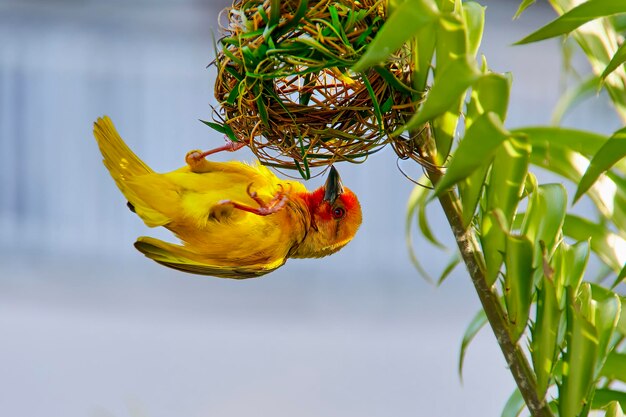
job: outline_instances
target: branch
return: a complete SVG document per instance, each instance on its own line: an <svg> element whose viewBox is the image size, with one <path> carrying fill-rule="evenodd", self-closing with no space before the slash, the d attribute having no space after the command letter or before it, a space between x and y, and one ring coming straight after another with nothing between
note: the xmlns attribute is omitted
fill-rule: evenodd
<svg viewBox="0 0 626 417"><path fill-rule="evenodd" d="M500 346L513 377L531 414L536 417L553 417L552 413L544 398L539 398L537 393L535 376L524 353L518 344L514 342L509 331L505 313L496 293L487 285L484 259L479 245L471 227L465 228L462 221L462 210L461 203L457 195L452 191L447 191L438 198L451 227L463 260L467 268L491 327ZM443 175L442 171L434 168L437 163L429 152L425 157L429 165L428 171L431 182L436 185Z"/></svg>

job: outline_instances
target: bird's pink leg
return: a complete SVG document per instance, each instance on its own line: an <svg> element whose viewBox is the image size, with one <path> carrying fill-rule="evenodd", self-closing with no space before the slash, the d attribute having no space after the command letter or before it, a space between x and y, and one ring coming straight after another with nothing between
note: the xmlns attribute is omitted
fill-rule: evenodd
<svg viewBox="0 0 626 417"><path fill-rule="evenodd" d="M198 160L206 157L209 155L224 151L233 152L238 150L245 146L245 142L241 141L242 142L235 142L227 140L226 144L220 147L205 151L201 152L196 151L191 157Z"/></svg>
<svg viewBox="0 0 626 417"><path fill-rule="evenodd" d="M222 151L233 152L245 146L245 142L233 142L227 139L227 143L223 146L212 149L207 151L193 150L187 153L185 159L186 162L189 166L192 172L199 173L209 172L215 169L214 163L206 160L206 156Z"/></svg>
<svg viewBox="0 0 626 417"><path fill-rule="evenodd" d="M278 212L285 207L288 199L288 195L284 190L282 185L279 184L280 190L267 204L260 198L256 192L251 191L252 182L247 188L247 194L260 206L257 208L252 207L230 200L223 200L218 204L225 205L231 205L235 208L262 216L264 216Z"/></svg>

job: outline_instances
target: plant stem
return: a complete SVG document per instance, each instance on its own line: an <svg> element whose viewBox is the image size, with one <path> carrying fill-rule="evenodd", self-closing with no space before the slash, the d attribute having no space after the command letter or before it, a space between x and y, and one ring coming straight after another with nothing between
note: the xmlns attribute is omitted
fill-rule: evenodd
<svg viewBox="0 0 626 417"><path fill-rule="evenodd" d="M463 227L461 202L456 194L452 191L448 191L440 195L439 200L452 230L458 246L491 327L500 346L510 370L529 410L534 417L553 417L552 413L544 398L539 398L537 393L535 376L524 353L518 344L514 342L509 331L505 313L496 293L488 285L486 279L486 270L483 256L475 235L470 227ZM428 172L431 181L435 186L444 173L438 169L429 168ZM435 159L428 155L424 158L435 166Z"/></svg>

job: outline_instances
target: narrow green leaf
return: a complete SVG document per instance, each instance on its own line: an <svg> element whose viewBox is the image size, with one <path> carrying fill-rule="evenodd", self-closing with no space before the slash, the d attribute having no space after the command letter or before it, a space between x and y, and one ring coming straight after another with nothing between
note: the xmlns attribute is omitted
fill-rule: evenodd
<svg viewBox="0 0 626 417"><path fill-rule="evenodd" d="M626 62L626 42L623 42L614 54L606 68L602 73L601 78L604 79L610 74L618 68L618 67Z"/></svg>
<svg viewBox="0 0 626 417"><path fill-rule="evenodd" d="M471 76L466 70L461 69L465 65L462 61L466 61L467 65L475 66L475 59L468 53L467 40L467 27L461 13L461 2L457 0L439 0L440 9L443 13L440 19L434 24L435 29L433 34L436 38L435 51L435 65L433 71L433 82L426 99L427 101L435 88L438 92L431 98L431 103L424 103L413 117L412 127L419 129L421 125L418 119L422 117L431 118L430 122L437 152L435 156L437 164L442 165L446 164L453 143L457 135L457 129L467 88L463 84L469 85L472 81L466 81L466 77ZM456 67L461 68L459 74L454 73ZM455 79L460 75L461 79ZM420 116L421 111L425 112Z"/></svg>
<svg viewBox="0 0 626 417"><path fill-rule="evenodd" d="M523 12L525 10L537 0L523 0L517 10L513 18L513 19L517 19Z"/></svg>
<svg viewBox="0 0 626 417"><path fill-rule="evenodd" d="M626 156L626 128L623 128L612 135L591 159L590 164L582 178L578 186L574 200L576 201L594 184L601 174L608 170L617 162Z"/></svg>
<svg viewBox="0 0 626 417"><path fill-rule="evenodd" d="M402 45L410 39L423 27L434 21L438 18L439 14L435 0L407 0L396 7L379 31L372 42L368 46L366 51L359 60L351 69L356 72L361 72L368 68L383 62L393 53L399 49ZM402 31L397 29L402 27Z"/></svg>
<svg viewBox="0 0 626 417"><path fill-rule="evenodd" d="M600 372L600 376L605 377L610 380L618 380L626 383L626 353L620 353L613 351L608 356Z"/></svg>
<svg viewBox="0 0 626 417"><path fill-rule="evenodd" d="M228 95L227 100L226 98L226 103L231 106L235 103L237 99L240 95L240 88L242 81L237 81Z"/></svg>
<svg viewBox="0 0 626 417"><path fill-rule="evenodd" d="M474 217L482 192L489 166L487 163L483 166L478 168L470 175L459 183L459 191L463 208L462 218L464 227L468 227Z"/></svg>
<svg viewBox="0 0 626 417"><path fill-rule="evenodd" d="M473 86L470 100L467 106L465 121L465 128L469 129L474 121L483 114L487 112L492 112L498 115L502 121L506 116L506 111L510 88L510 78L496 73L488 73L480 78ZM485 164L459 183L459 189L463 205L463 217L464 225L467 226L472 219L476 210L489 166ZM496 153L495 162L499 160L500 156Z"/></svg>
<svg viewBox="0 0 626 417"><path fill-rule="evenodd" d="M403 128L402 131L408 130L419 126L452 109L466 90L481 76L477 69L475 63L471 62L463 56L453 61L438 74L432 87L427 96L425 101L418 111L411 118Z"/></svg>
<svg viewBox="0 0 626 417"><path fill-rule="evenodd" d="M507 401L502 412L501 417L518 417L521 413L525 407L525 403L521 393L517 387L515 389Z"/></svg>
<svg viewBox="0 0 626 417"><path fill-rule="evenodd" d="M614 288L626 279L626 264L624 264L624 266L619 273L616 279L612 285L611 287Z"/></svg>
<svg viewBox="0 0 626 417"><path fill-rule="evenodd" d="M476 314L471 321L466 330L463 336L460 352L459 359L459 365L458 370L460 379L462 380L462 375L464 360L467 348L473 339L480 330L488 321L485 312L481 308Z"/></svg>
<svg viewBox="0 0 626 417"><path fill-rule="evenodd" d="M537 376L537 393L540 398L544 398L553 376L553 371L556 361L558 353L557 345L558 333L561 317L561 311L554 282L550 277L545 277L542 281L542 285L537 291L536 316L536 320L535 324L532 328L531 353L534 370Z"/></svg>
<svg viewBox="0 0 626 417"><path fill-rule="evenodd" d="M436 37L434 31L435 33L432 23L423 27L417 34L415 38L415 42L413 59L415 67L412 78L413 82L413 88L421 92L426 90L428 79L432 66L433 57L435 50Z"/></svg>
<svg viewBox="0 0 626 417"><path fill-rule="evenodd" d="M404 84L399 80L387 69L379 66L374 68L375 71L395 90L401 93L406 95L410 95L417 92ZM392 96L389 97L393 100Z"/></svg>
<svg viewBox="0 0 626 417"><path fill-rule="evenodd" d="M361 79L364 84L372 102L372 105L374 109L374 113L381 132L384 130L384 126L383 126L381 109L375 93L370 82L365 73L361 73Z"/></svg>
<svg viewBox="0 0 626 417"><path fill-rule="evenodd" d="M568 236L580 241L590 238L591 246L592 251L596 253L601 260L609 266L616 272L620 272L626 263L626 239L612 232L603 225L575 215L569 214L565 217L563 225L563 233Z"/></svg>
<svg viewBox="0 0 626 417"><path fill-rule="evenodd" d="M280 20L281 15L280 10L280 6L281 0L271 0L270 3L270 19L268 27L269 26L274 26L278 24Z"/></svg>
<svg viewBox="0 0 626 417"><path fill-rule="evenodd" d="M606 407L606 413L604 417L624 417L624 413L618 401L611 401Z"/></svg>
<svg viewBox="0 0 626 417"><path fill-rule="evenodd" d="M433 280L420 263L413 245L413 239L412 232L413 220L417 217L417 213L421 205L425 204L426 199L427 200L431 190L427 188L418 185L414 187L409 198L407 206L405 224L405 240L411 262L418 271L422 277L432 284ZM423 175L418 182L422 183L427 183L427 178Z"/></svg>
<svg viewBox="0 0 626 417"><path fill-rule="evenodd" d="M470 100L467 105L466 120L466 128L470 127L474 120L482 114L488 112L494 112L504 121L506 117L510 93L511 81L510 74L487 73L479 78L473 85Z"/></svg>
<svg viewBox="0 0 626 417"><path fill-rule="evenodd" d="M557 127L524 127L510 131L515 134L526 134L533 149L538 146L545 147L554 147L565 148L579 153L586 156L590 156L596 153L604 144L608 139L606 136L595 133L573 129Z"/></svg>
<svg viewBox="0 0 626 417"><path fill-rule="evenodd" d="M212 122L205 121L203 120L199 120L199 121L220 133L224 134L233 142L239 142L239 140L230 126L226 124L220 124Z"/></svg>
<svg viewBox="0 0 626 417"><path fill-rule="evenodd" d="M486 113L477 119L466 132L449 164L447 171L435 188L435 194L438 195L442 192L468 176L482 165L489 164L498 147L510 136L509 132L505 129L497 115L493 113Z"/></svg>
<svg viewBox="0 0 626 417"><path fill-rule="evenodd" d="M612 402L617 401L620 405L622 409L626 409L626 392L619 391L608 389L596 389L595 394L592 401L592 409L600 409L608 406Z"/></svg>
<svg viewBox="0 0 626 417"><path fill-rule="evenodd" d="M587 396L594 381L593 377L598 345L597 333L595 328L586 316L591 308L589 304L592 300L583 296L576 300L572 288L567 288L567 349L564 354L562 383L559 387L559 411L561 416L577 416L588 401Z"/></svg>
<svg viewBox="0 0 626 417"><path fill-rule="evenodd" d="M431 229L430 224L427 219L426 212L426 207L429 201L430 200L426 199L422 200L418 203L418 223L421 233L429 242L435 246L443 249L445 247L434 235Z"/></svg>
<svg viewBox="0 0 626 417"><path fill-rule="evenodd" d="M475 2L470 1L463 3L463 13L466 29L468 52L471 56L475 57L480 46L483 34L485 19L485 7Z"/></svg>
<svg viewBox="0 0 626 417"><path fill-rule="evenodd" d="M609 344L620 316L621 308L620 300L618 295L614 293L614 296L605 300L597 302L595 314L595 325L598 335L598 357L596 363L595 374L599 374L603 366L610 351L610 346Z"/></svg>
<svg viewBox="0 0 626 417"><path fill-rule="evenodd" d="M512 337L515 342L520 338L526 328L526 324L528 320L532 298L533 278L534 269L532 265L533 257L533 246L526 236L514 236L510 235L506 237L506 246L505 259L506 273L504 281L504 297Z"/></svg>
<svg viewBox="0 0 626 417"><path fill-rule="evenodd" d="M438 280L437 281L437 286L440 286L449 275L461 261L461 257L457 251L452 257L442 272Z"/></svg>
<svg viewBox="0 0 626 417"><path fill-rule="evenodd" d="M517 44L524 44L538 41L569 33L585 23L595 19L620 13L626 13L626 2L613 0L595 0L585 2L563 14L556 19L516 43Z"/></svg>
<svg viewBox="0 0 626 417"><path fill-rule="evenodd" d="M575 245L568 247L563 256L563 266L562 270L564 275L563 284L571 287L576 291L577 291L582 281L583 277L590 255L590 244L589 240L577 242Z"/></svg>
<svg viewBox="0 0 626 417"><path fill-rule="evenodd" d="M565 188L562 184L543 184L537 188L537 191L531 195L525 217L522 226L522 232L534 245L535 251L533 262L533 267L539 267L542 259L540 242L543 242L549 256L554 249L566 214L567 204L567 196Z"/></svg>
<svg viewBox="0 0 626 417"><path fill-rule="evenodd" d="M497 208L501 210L505 217L506 221L510 224L519 202L525 181L526 177L531 150L530 145L525 137L512 137L502 143L502 144L496 151L488 187L487 190L487 208L490 210Z"/></svg>

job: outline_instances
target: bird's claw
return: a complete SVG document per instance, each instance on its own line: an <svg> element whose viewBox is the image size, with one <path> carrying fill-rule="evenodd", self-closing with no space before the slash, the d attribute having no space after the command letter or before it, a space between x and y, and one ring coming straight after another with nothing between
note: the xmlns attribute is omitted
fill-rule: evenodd
<svg viewBox="0 0 626 417"><path fill-rule="evenodd" d="M219 203L223 205L228 204L238 209L262 216L270 215L279 211L284 208L288 200L288 193L285 191L283 186L279 183L279 190L276 194L270 201L266 203L259 197L257 192L251 190L252 184L251 182L246 189L247 193L258 205L258 207L252 207L229 200L224 200Z"/></svg>

